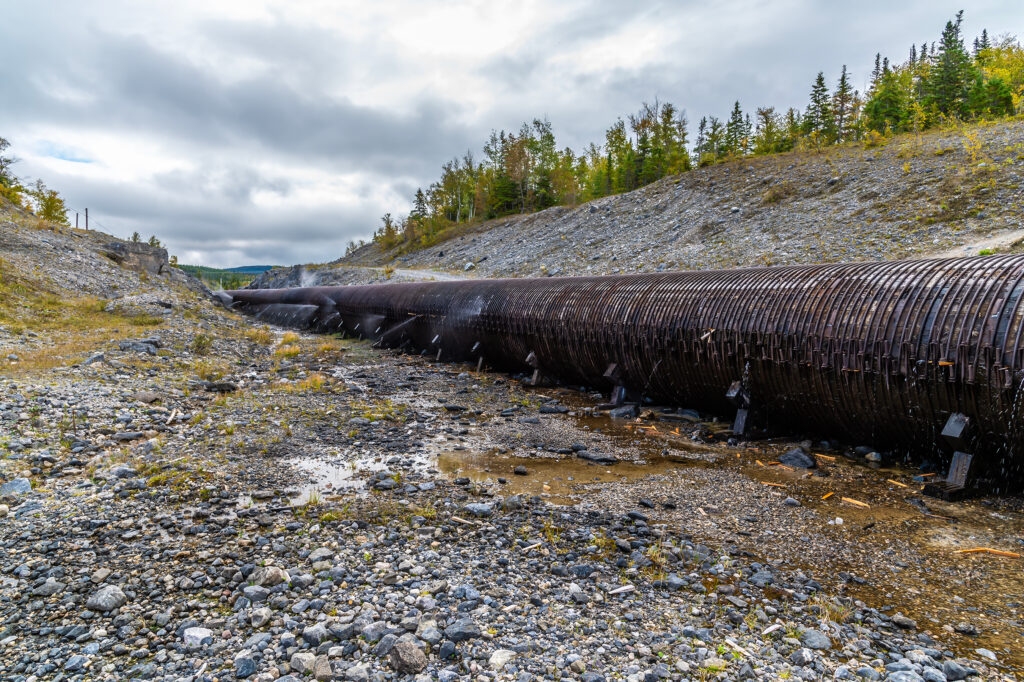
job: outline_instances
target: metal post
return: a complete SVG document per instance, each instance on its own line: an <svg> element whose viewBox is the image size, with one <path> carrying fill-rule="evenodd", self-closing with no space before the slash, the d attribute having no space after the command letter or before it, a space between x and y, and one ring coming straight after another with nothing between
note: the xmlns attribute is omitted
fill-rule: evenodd
<svg viewBox="0 0 1024 682"><path fill-rule="evenodd" d="M85 229L89 231L89 212L88 214L89 209L85 207Z"/></svg>

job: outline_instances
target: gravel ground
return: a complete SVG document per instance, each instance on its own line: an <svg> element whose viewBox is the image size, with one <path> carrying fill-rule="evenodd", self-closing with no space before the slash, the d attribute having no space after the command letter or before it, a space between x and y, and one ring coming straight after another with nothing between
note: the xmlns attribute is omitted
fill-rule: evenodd
<svg viewBox="0 0 1024 682"><path fill-rule="evenodd" d="M556 389L527 389L514 379L377 351L353 340L289 336L216 309L205 300L184 300L145 339L113 337L74 364L38 372L11 363L0 384L4 518L0 522L0 676L4 679L380 680L403 679L672 679L1010 679L1020 660L1010 642L993 636L990 621L967 612L935 623L871 588L909 548L926 551L909 535L893 554L850 559L856 541L824 530L835 511L812 506L821 479L755 463L792 444L727 445L718 423L658 422L658 414L625 423L594 412L595 396ZM836 487L857 485L857 495L882 504L877 482L893 474L820 459ZM1004 559L975 558L974 571L999 571ZM1005 508L1000 539L1020 522L1017 512ZM759 477L784 480L787 490L761 484ZM954 584L940 574L931 593Z"/></svg>

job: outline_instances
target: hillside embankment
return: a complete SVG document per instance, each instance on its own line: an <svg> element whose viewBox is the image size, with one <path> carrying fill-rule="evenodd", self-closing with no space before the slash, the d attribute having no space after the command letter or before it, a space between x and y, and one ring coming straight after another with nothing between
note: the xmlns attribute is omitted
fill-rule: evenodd
<svg viewBox="0 0 1024 682"><path fill-rule="evenodd" d="M855 145L737 160L666 178L633 192L599 199L575 208L558 207L527 215L509 216L466 227L463 234L430 247L411 250L402 246L386 251L372 243L331 264L268 271L252 286L271 286L303 277L307 283L325 284L383 279L382 274L364 270L346 271L345 266L385 266L456 273L474 277L563 276L831 262L902 259L936 254L973 255L984 249L1003 249L1024 238L1024 121L1008 121L895 137L879 147Z"/></svg>

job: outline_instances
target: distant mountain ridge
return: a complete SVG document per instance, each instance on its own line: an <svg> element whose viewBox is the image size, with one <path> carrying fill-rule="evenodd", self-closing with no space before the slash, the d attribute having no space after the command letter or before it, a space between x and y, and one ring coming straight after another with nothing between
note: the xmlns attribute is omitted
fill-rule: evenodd
<svg viewBox="0 0 1024 682"><path fill-rule="evenodd" d="M230 272L250 274L258 274L280 266L274 265L247 265L230 268L223 268L224 271Z"/></svg>

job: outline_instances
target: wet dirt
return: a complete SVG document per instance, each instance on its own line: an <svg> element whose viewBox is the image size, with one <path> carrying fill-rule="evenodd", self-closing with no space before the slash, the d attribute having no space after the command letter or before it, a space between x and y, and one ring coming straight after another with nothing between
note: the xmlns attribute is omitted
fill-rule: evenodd
<svg viewBox="0 0 1024 682"><path fill-rule="evenodd" d="M1024 554L1024 519L1015 500L996 498L949 503L921 496L920 472L896 466L876 467L834 451L811 451L820 466L808 472L779 465L776 458L797 443L780 439L729 445L726 422L660 421L657 409L636 420L615 420L593 409L599 402L593 395L566 389L533 389L510 381L499 389L483 374L474 390L456 389L454 398L467 403L469 394L482 414L465 417L445 413L429 390L456 388L455 373L443 369L440 384L430 384L431 371L449 366L417 360L401 371L421 373L426 380L414 389L396 392L392 399L419 411L429 409L464 435L433 438L414 458L417 468L454 478L466 477L500 495L536 495L553 504L625 511L636 508L640 498L676 500L679 509L647 509L652 524L676 525L703 542L736 545L767 561L809 571L832 592L858 599L890 615L901 613L917 622L918 631L938 638L959 653L978 659L980 648L992 650L1006 670L1024 670L1023 558L957 551L983 547ZM383 458L294 461L312 480L293 501L302 504L314 490L320 495L363 493L366 476L387 467ZM565 446L576 439L600 443L599 452L622 458L615 464L592 463L573 454L558 454L529 443L543 438L527 436L532 428L549 438L553 428ZM544 416L541 425L532 426L496 416L512 399L526 407L523 414L535 414L537 405L554 398L568 413ZM976 626L980 634L967 636L953 630L962 621ZM786 496L801 504L796 511L781 505ZM519 465L527 470L524 477L513 472Z"/></svg>

